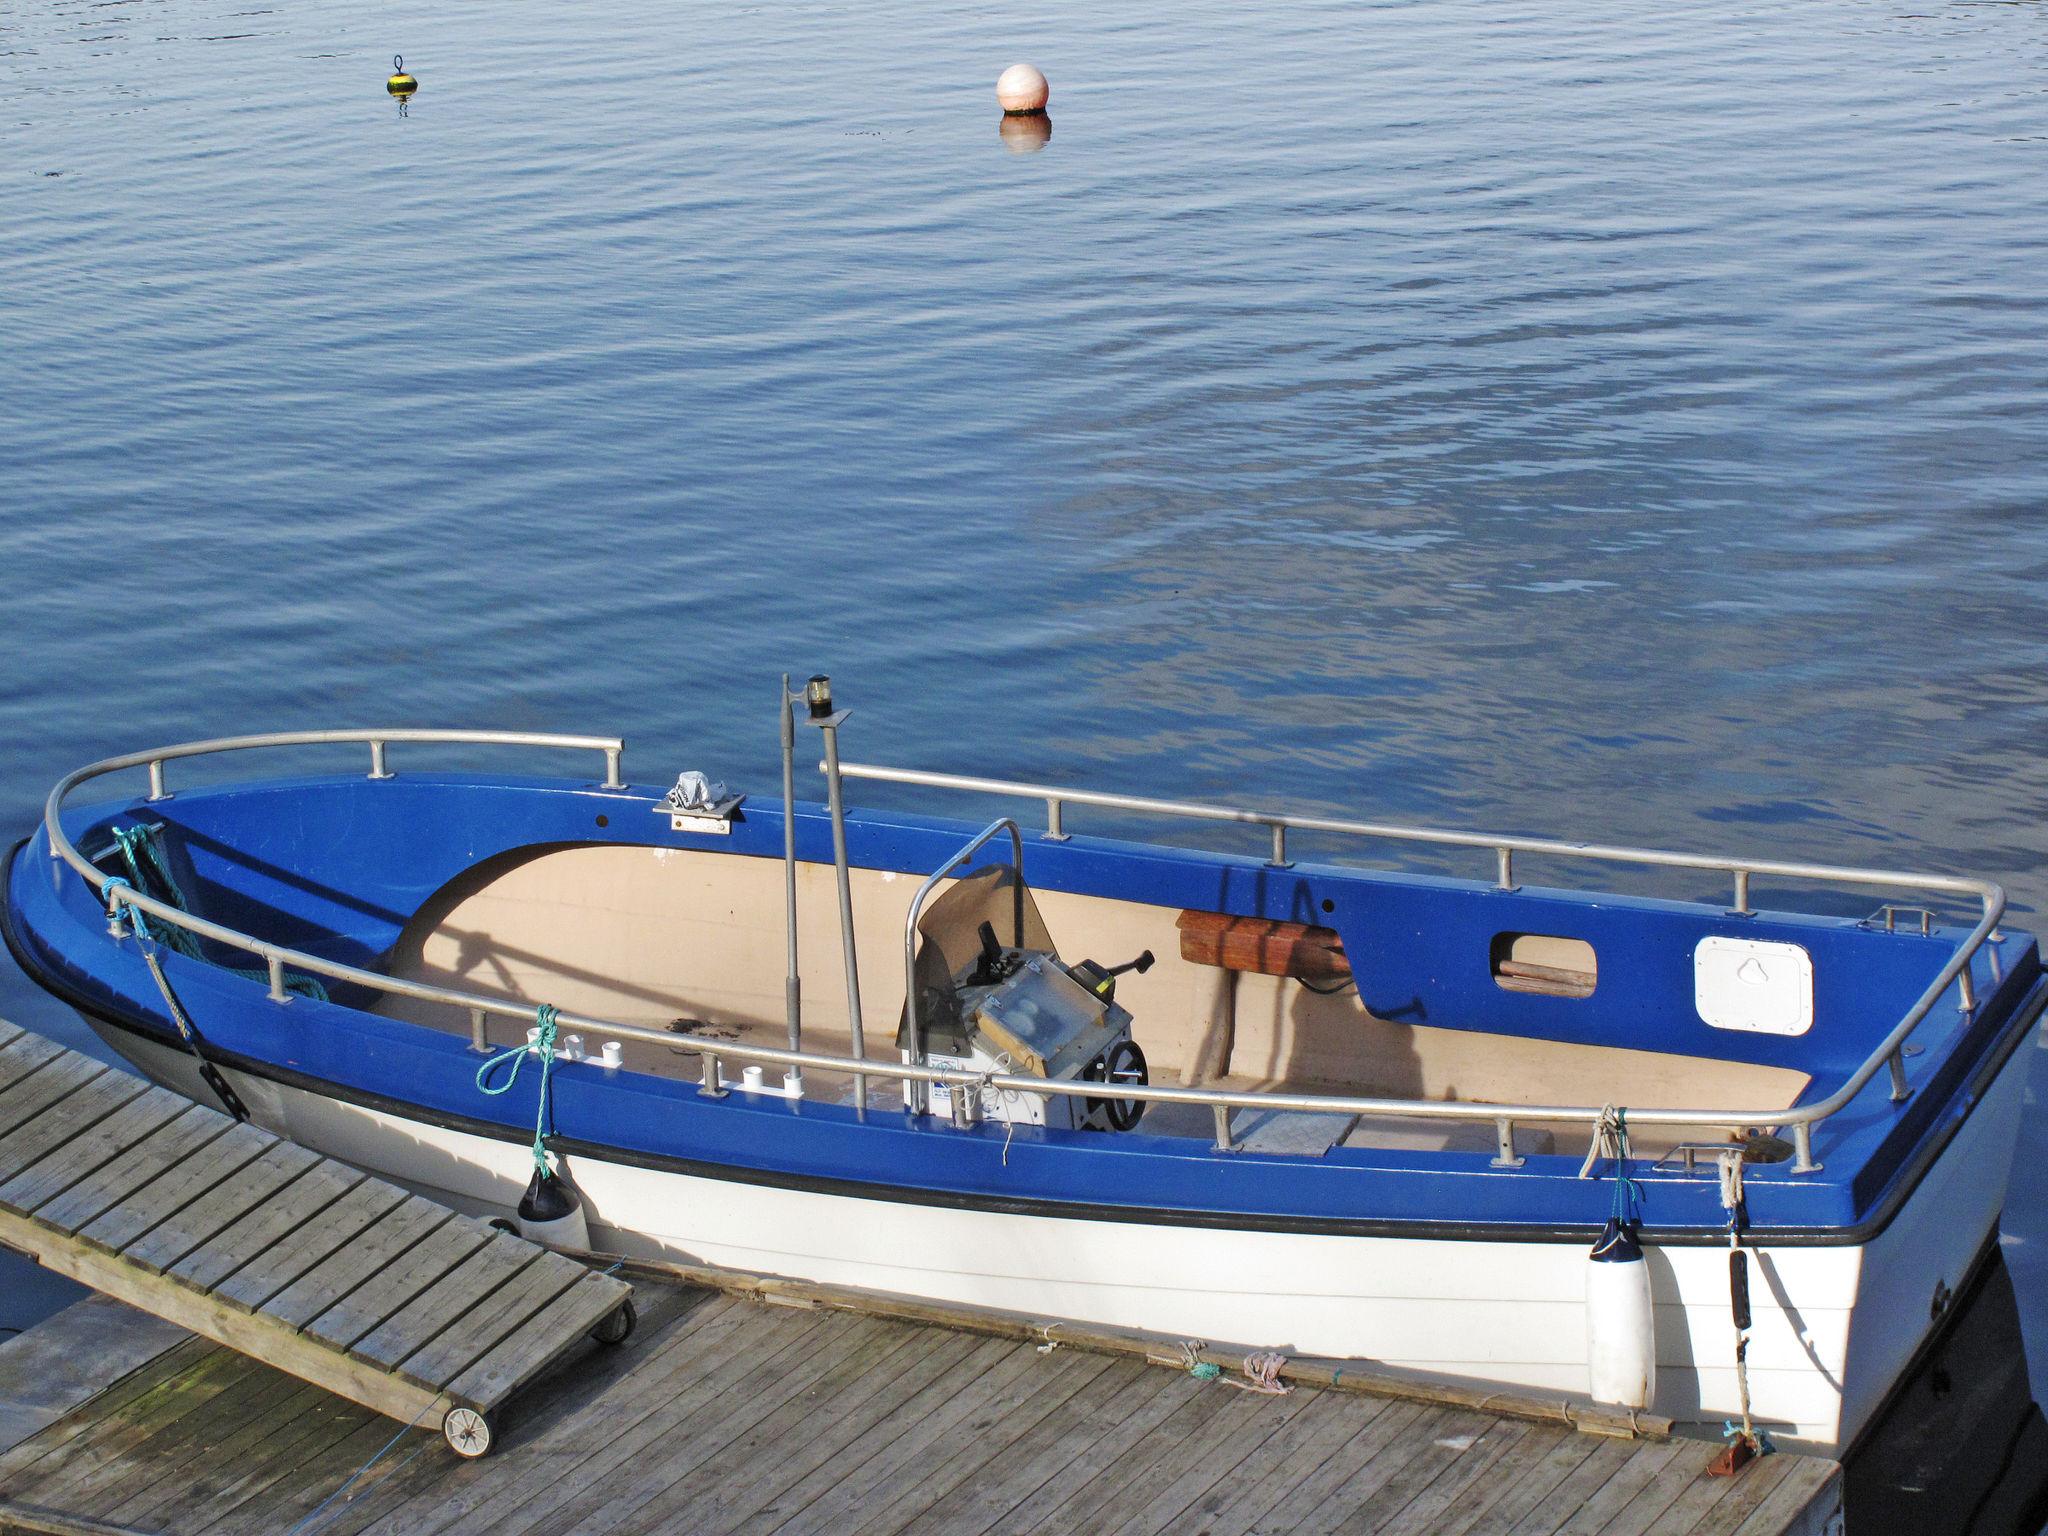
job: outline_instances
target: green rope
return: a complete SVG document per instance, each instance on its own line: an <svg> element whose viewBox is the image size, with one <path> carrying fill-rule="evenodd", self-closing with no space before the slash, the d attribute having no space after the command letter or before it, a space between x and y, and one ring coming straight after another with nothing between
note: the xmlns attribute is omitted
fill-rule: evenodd
<svg viewBox="0 0 2048 1536"><path fill-rule="evenodd" d="M1212 1381L1219 1379L1223 1373L1222 1366L1209 1362L1197 1362L1189 1367L1189 1374L1199 1380Z"/></svg>
<svg viewBox="0 0 2048 1536"><path fill-rule="evenodd" d="M180 911L190 911L178 886L147 827L139 826L131 828L112 827L112 834L129 870L134 889L150 890L150 876L143 873L145 863L159 886ZM202 959L196 935L176 925L168 925L162 940L179 953L194 959ZM140 911L131 907L131 914L142 937L156 937L144 927Z"/></svg>
<svg viewBox="0 0 2048 1536"><path fill-rule="evenodd" d="M1632 1174L1630 1139L1626 1123L1626 1110L1617 1107L1614 1118L1616 1166L1609 1217L1626 1227L1639 1222L1643 1200L1643 1186Z"/></svg>
<svg viewBox="0 0 2048 1536"><path fill-rule="evenodd" d="M553 1005L541 1004L536 1011L537 1030L532 1041L508 1048L483 1063L476 1075L476 1085L485 1095L498 1096L509 1092L516 1083L521 1066L528 1055L537 1053L541 1060L541 1075L532 1152L537 1169L544 1178L554 1176L544 1139L550 1103L549 1093L557 1033L557 1010ZM509 1059L512 1068L502 1084L493 1087L488 1080L494 1069Z"/></svg>
<svg viewBox="0 0 2048 1536"><path fill-rule="evenodd" d="M130 828L112 827L110 831L128 869L130 878L112 876L102 886L102 902L110 900L109 887L119 885L143 892L159 889L167 900L181 912L192 915L192 910L159 847L152 826L139 825ZM160 932L149 927L140 908L123 902L137 937L163 943L190 959L206 962L197 934L173 923L160 924ZM330 1000L324 984L316 977L288 971L283 982L287 991L322 1002ZM224 967L242 978L267 981L266 970Z"/></svg>

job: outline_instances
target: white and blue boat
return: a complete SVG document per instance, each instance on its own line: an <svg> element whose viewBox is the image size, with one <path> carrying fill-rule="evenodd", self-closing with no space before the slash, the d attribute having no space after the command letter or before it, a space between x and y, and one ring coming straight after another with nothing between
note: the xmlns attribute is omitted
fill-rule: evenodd
<svg viewBox="0 0 2048 1536"><path fill-rule="evenodd" d="M625 783L617 739L411 730L302 732L191 743L112 757L65 776L6 871L5 940L22 967L149 1076L463 1208L514 1217L570 1244L1424 1373L1654 1412L1713 1433L1743 1413L1786 1442L1841 1449L1869 1422L1996 1236L2044 984L2035 940L2002 924L2004 894L1984 880L1440 831L837 762L838 714L821 679L808 705L829 765L824 805L777 796ZM1251 827L1258 847L1241 855L1068 832L1076 808ZM1310 833L1320 846L1470 851L1475 879L1291 858ZM841 807L844 780L914 786L937 801L988 797L996 822ZM421 770L420 756L590 753L586 778ZM191 759L276 757L332 751L332 772L200 783ZM1678 871L1705 902L1614 894L1573 882L1584 869ZM1746 1335L1731 1320L1731 1245L1748 1275ZM1761 910L1751 884L1803 897L1815 910Z"/></svg>

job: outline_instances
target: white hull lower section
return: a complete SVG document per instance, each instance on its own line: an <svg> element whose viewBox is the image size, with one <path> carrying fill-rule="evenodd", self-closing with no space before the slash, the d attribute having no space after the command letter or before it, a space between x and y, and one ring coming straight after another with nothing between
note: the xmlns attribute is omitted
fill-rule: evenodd
<svg viewBox="0 0 2048 1536"><path fill-rule="evenodd" d="M1584 1245L1308 1235L992 1213L729 1182L577 1157L568 1169L587 1206L594 1244L606 1250L1299 1354L1364 1360L1549 1394L1583 1397L1588 1391L1585 1310L1589 1271ZM1998 1218L2024 1091L2027 1052L2017 1052L1897 1218L1870 1245L1753 1250L1750 1385L1755 1420L1782 1441L1821 1451L1843 1447L1870 1418L1931 1326L1930 1300L1939 1282L1955 1290ZM293 1088L230 1074L257 1119L282 1135L467 1210L502 1215L515 1207L533 1169L527 1148L377 1112ZM1648 1249L1655 1318L1656 1412L1715 1436L1738 1411L1726 1250L1717 1246ZM106 1039L158 1080L209 1103L189 1056L108 1030Z"/></svg>

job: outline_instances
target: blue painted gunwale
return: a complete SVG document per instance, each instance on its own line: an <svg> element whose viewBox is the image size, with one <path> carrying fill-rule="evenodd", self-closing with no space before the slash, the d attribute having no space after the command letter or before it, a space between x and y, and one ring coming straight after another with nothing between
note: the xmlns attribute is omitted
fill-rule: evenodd
<svg viewBox="0 0 2048 1536"><path fill-rule="evenodd" d="M1252 858L1078 836L1056 844L1026 835L1026 876L1041 888L1328 924L1342 933L1366 1003L1384 1016L1422 1023L1726 1057L1811 1071L1815 1098L1843 1080L1937 970L1961 932L1887 934L1848 918L1762 913L1742 918L1712 906L1536 887L1504 892L1481 883L1314 863L1277 871ZM1370 1234L1537 1239L1591 1236L1610 1198L1606 1182L1577 1179L1578 1157L1530 1155L1523 1169L1491 1169L1486 1155L1340 1148L1318 1159L1231 1154L1189 1138L973 1127L873 1108L863 1124L844 1106L735 1095L706 1101L688 1084L570 1064L557 1070L555 1116L566 1151L723 1178L818 1187L878 1198L1114 1219ZM780 858L780 804L748 803L727 837L671 832L646 791L525 777L410 773L379 782L355 776L238 783L69 812L66 833L91 852L112 824L163 821L186 889L206 917L365 969L376 967L413 912L455 875L501 853L541 845L611 842ZM1995 979L1986 956L1975 967L1981 1005L1967 1021L1945 1002L1916 1034L1912 1099L1891 1105L1882 1073L1815 1135L1823 1172L1795 1177L1782 1165L1751 1170L1750 1216L1768 1242L1858 1242L1888 1221L2010 1050L2044 992L2035 940L2006 929ZM475 1057L458 1037L359 1011L348 997L273 1005L259 982L172 953L165 965L217 1057L245 1071L512 1141L531 1134L530 1093L485 1099L474 1087ZM37 981L108 1023L168 1041L171 1028L133 940L112 940L94 892L51 858L39 832L8 869L8 946ZM1736 1035L1706 1027L1691 1009L1691 948L1707 932L1792 940L1814 955L1817 1025L1804 1037ZM1587 1000L1508 993L1491 981L1487 946L1503 930L1586 937L1600 953L1600 985ZM898 813L849 811L849 852L855 864L922 875L949 858L979 824ZM1638 1164L1655 1241L1717 1242L1724 1222L1712 1176L1654 1173ZM796 806L798 857L829 862L829 826L820 806Z"/></svg>

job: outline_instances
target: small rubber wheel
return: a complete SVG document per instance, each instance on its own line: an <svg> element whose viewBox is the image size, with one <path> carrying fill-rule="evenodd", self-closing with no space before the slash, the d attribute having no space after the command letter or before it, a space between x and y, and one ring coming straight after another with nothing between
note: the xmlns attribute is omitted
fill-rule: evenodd
<svg viewBox="0 0 2048 1536"><path fill-rule="evenodd" d="M494 1416L488 1412L458 1405L448 1411L443 1420L443 1433L450 1447L460 1456L471 1459L482 1457L491 1450L494 1442Z"/></svg>
<svg viewBox="0 0 2048 1536"><path fill-rule="evenodd" d="M600 1321L591 1331L590 1336L598 1343L614 1347L622 1344L633 1334L637 1321L637 1315L633 1300L629 1298Z"/></svg>

